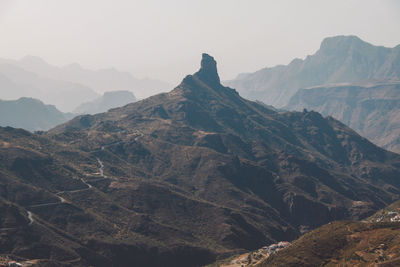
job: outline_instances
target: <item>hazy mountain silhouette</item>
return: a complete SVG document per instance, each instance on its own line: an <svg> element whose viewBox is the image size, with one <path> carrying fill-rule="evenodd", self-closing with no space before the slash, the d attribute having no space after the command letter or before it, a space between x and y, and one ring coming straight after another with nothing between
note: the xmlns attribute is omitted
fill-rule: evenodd
<svg viewBox="0 0 400 267"><path fill-rule="evenodd" d="M372 141L376 144L387 149L400 153L400 82L388 82L386 83L377 83L366 85L341 85L326 87L318 87L307 89L301 89L291 98L288 104L285 108L291 110L303 110L303 108L317 111L326 116L329 115L341 121Z"/></svg>
<svg viewBox="0 0 400 267"><path fill-rule="evenodd" d="M91 70L83 68L77 63L72 64L61 67L57 67L49 64L39 57L27 56L18 61L14 61L15 64L27 70L47 78L58 80L67 81L84 85L98 92L115 91L132 91L137 97L142 98L146 97L165 91L170 90L172 86L164 82L157 80L148 78L140 79L135 78L134 76L127 72L119 71L113 68L95 70Z"/></svg>
<svg viewBox="0 0 400 267"><path fill-rule="evenodd" d="M98 94L88 87L75 83L52 79L47 78L26 70L16 65L8 63L4 60L0 60L0 99L11 100L23 97L30 97L39 99L47 103L55 105L59 109L64 112L68 112L72 110L82 103L96 98Z"/></svg>
<svg viewBox="0 0 400 267"><path fill-rule="evenodd" d="M59 124L63 123L72 118L74 114L67 113L63 113L56 109L56 107L51 105L46 105L39 100L31 98L19 98L21 99L8 101L0 100L0 126L9 126L17 128L22 128L30 131L47 130L54 127Z"/></svg>
<svg viewBox="0 0 400 267"><path fill-rule="evenodd" d="M375 46L363 41L355 36L337 36L324 39L319 50L314 54L303 59L294 59L290 64L285 66L281 65L270 68L265 68L253 73L241 74L235 79L231 81L227 81L226 84L235 88L245 97L252 99L259 100L277 107L282 107L287 104L291 96L295 94L299 89L313 86L349 82L356 82L364 80L378 80L392 78L390 79L400 80L400 45L393 48L388 48L379 46Z"/></svg>
<svg viewBox="0 0 400 267"><path fill-rule="evenodd" d="M81 114L92 114L101 113L113 108L120 107L138 100L135 97L132 92L126 91L114 91L112 92L106 92L100 97L90 102L84 103L77 107L74 111L74 113Z"/></svg>

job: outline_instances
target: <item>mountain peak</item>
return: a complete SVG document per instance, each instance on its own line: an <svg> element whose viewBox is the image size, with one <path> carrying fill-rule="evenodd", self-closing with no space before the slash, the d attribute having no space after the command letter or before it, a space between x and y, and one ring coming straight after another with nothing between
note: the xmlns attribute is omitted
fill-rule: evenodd
<svg viewBox="0 0 400 267"><path fill-rule="evenodd" d="M322 42L319 50L331 52L333 50L347 50L354 46L354 47L367 46L371 46L370 44L360 39L359 37L352 35L347 36L343 35L338 35L340 36L336 36L325 38Z"/></svg>
<svg viewBox="0 0 400 267"><path fill-rule="evenodd" d="M220 84L220 80L217 69L217 64L214 58L211 56L205 53L202 54L201 66L200 70L195 74L198 77L203 81L209 84Z"/></svg>

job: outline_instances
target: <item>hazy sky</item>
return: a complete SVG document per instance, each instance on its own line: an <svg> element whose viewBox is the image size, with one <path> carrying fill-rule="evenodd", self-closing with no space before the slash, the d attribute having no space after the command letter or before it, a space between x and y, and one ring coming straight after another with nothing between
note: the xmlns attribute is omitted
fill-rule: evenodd
<svg viewBox="0 0 400 267"><path fill-rule="evenodd" d="M231 79L241 72L255 71L263 67L289 63L295 57L304 57L315 52L324 37L336 35L357 35L362 39L374 44L392 47L400 43L400 0L294 0L290 1L248 0L104 0L0 0L0 57L17 59L29 54L39 56L52 64L61 65L77 62L85 67L94 68L114 67L132 72L137 77L153 77L175 84L187 74L193 72L198 68L201 52L208 52L218 60L220 74L222 79Z"/></svg>

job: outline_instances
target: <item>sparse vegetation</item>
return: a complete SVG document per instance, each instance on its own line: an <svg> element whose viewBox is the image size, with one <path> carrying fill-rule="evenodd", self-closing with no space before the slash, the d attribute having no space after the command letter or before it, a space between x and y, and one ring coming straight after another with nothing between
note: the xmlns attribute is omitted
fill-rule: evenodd
<svg viewBox="0 0 400 267"><path fill-rule="evenodd" d="M308 233L293 242L291 246L280 251L270 257L258 267L277 266L382 266L396 266L394 263L400 259L400 223L379 223L359 222L340 221L327 224Z"/></svg>

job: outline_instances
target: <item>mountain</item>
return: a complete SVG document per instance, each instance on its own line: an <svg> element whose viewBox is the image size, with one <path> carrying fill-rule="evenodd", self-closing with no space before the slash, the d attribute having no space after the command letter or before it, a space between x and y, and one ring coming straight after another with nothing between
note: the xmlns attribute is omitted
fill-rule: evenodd
<svg viewBox="0 0 400 267"><path fill-rule="evenodd" d="M54 80L68 81L68 82L80 84L90 88L97 92L116 91L132 91L138 98L143 98L165 91L170 90L171 86L164 82L157 80L148 78L140 79L136 78L129 73L116 70L117 69L112 68L96 70L91 70L83 68L77 63L72 64L61 67L57 67L49 64L40 58L32 56L27 56L18 61L13 61L14 64L26 70L46 78Z"/></svg>
<svg viewBox="0 0 400 267"><path fill-rule="evenodd" d="M10 100L22 97L29 97L39 99L44 102L53 104L60 110L64 112L70 112L80 104L93 99L99 95L92 90L92 89L80 84L51 79L41 76L3 60L0 60L0 99Z"/></svg>
<svg viewBox="0 0 400 267"><path fill-rule="evenodd" d="M325 116L331 116L341 121L376 144L384 148L395 152L400 153L400 82L383 82L366 85L341 85L325 87L315 87L307 89L301 89L291 98L288 104L285 108L289 110L301 110L306 109L318 111Z"/></svg>
<svg viewBox="0 0 400 267"><path fill-rule="evenodd" d="M136 102L137 100L133 94L129 91L115 91L111 92L106 92L100 97L90 102L84 103L77 107L74 111L74 113L81 114L93 114L105 112L110 109L123 106L129 103Z"/></svg>
<svg viewBox="0 0 400 267"><path fill-rule="evenodd" d="M99 157L108 162L125 162L133 165L152 179L177 186L186 194L216 205L234 209L243 222L225 233L220 230L204 239L215 242L218 246L249 249L278 240L289 239L301 232L338 218L362 218L399 197L398 162L399 156L378 148L341 123L331 118L325 119L316 112L294 112L278 113L259 104L241 98L236 91L221 85L217 73L215 60L204 54L201 69L196 74L187 76L178 87L169 93L158 95L99 115L78 117L65 124L57 127L48 133L50 137L65 143L74 142L76 146L85 151L98 151ZM139 190L121 192L113 189L105 192L119 195L136 195L135 199L127 203L133 207L151 212L145 198L138 197ZM196 227L188 227L186 219L175 221L176 207L170 207L173 216L165 222L196 232ZM110 170L116 171L114 175L130 176L115 165ZM219 215L233 222L232 218ZM116 187L127 188L127 185L121 185Z"/></svg>
<svg viewBox="0 0 400 267"><path fill-rule="evenodd" d="M400 263L400 239L395 237L400 237L400 200L394 203L377 212L372 216L360 222L340 221L330 223L308 233L293 242L290 246L271 255L261 264L257 265L258 267L275 266L328 266L332 265L337 266L374 266L398 266Z"/></svg>
<svg viewBox="0 0 400 267"><path fill-rule="evenodd" d="M304 266L375 266L384 267L399 266L400 262L400 238L395 238L400 236L400 222L377 223L361 222L340 221L325 225L310 232L301 237L286 248L282 249L270 256L262 263L256 266L263 267L272 267L283 266L287 267Z"/></svg>
<svg viewBox="0 0 400 267"><path fill-rule="evenodd" d="M303 59L295 59L288 65L281 65L270 68L265 68L253 73L241 74L235 79L225 83L235 88L245 97L252 99L260 100L268 104L278 107L282 107L287 104L291 96L296 93L298 89L321 85L344 83L350 83L368 80L372 80L391 79L400 80L400 45L393 48L389 48L373 45L363 41L355 36L337 36L324 39L319 50L314 54Z"/></svg>
<svg viewBox="0 0 400 267"><path fill-rule="evenodd" d="M45 104L39 100L31 98L21 98L17 100L0 100L0 126L9 126L17 128L22 128L31 131L47 130L56 126L57 125L65 122L73 117L73 115L68 113L63 113L56 109L55 106Z"/></svg>
<svg viewBox="0 0 400 267"><path fill-rule="evenodd" d="M254 249L283 240L292 240L309 230L334 220L364 218L400 198L400 156L377 147L334 118L324 118L317 112L277 112L261 104L244 99L233 89L221 85L215 61L211 56L203 53L200 70L194 74L186 76L174 90L98 114L79 116L44 133L34 134L10 128L0 128L0 198L18 208L8 213L0 228L17 230L18 235L2 230L7 241L0 248L0 254L24 259L50 259L65 264L110 266L110 262L115 266L202 266L224 257ZM38 226L46 227L52 231L36 230ZM62 236L63 240L52 237L53 233ZM69 242L60 248L58 242Z"/></svg>

